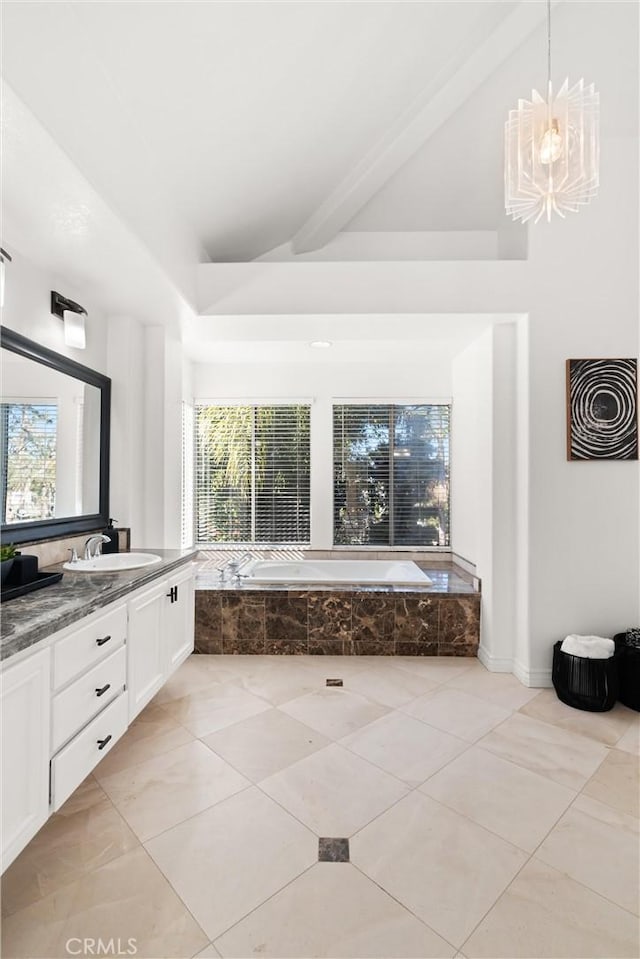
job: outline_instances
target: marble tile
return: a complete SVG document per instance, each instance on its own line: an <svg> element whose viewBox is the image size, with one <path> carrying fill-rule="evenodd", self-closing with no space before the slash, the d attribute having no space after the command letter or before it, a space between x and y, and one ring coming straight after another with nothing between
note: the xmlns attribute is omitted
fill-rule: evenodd
<svg viewBox="0 0 640 959"><path fill-rule="evenodd" d="M414 675L406 671L392 670L385 666L379 667L375 666L349 678L347 687L352 691L357 692L371 700L392 708L396 708L405 704L429 691L435 689L437 684L423 676Z"/></svg>
<svg viewBox="0 0 640 959"><path fill-rule="evenodd" d="M581 789L607 755L607 747L596 741L519 713L514 714L481 739L479 745L495 754L549 778L554 781L575 790Z"/></svg>
<svg viewBox="0 0 640 959"><path fill-rule="evenodd" d="M347 655L349 650L345 651L345 641L340 639L336 640L326 640L315 638L310 636L308 643L308 653L312 655L317 655L321 656L326 655Z"/></svg>
<svg viewBox="0 0 640 959"><path fill-rule="evenodd" d="M351 594L347 592L330 592L324 593L310 592L308 596L308 634L310 650L312 646L319 647L328 642L340 642L351 639Z"/></svg>
<svg viewBox="0 0 640 959"><path fill-rule="evenodd" d="M394 637L397 643L438 644L438 625L440 600L432 595L406 593L408 594L397 593L395 597L395 618Z"/></svg>
<svg viewBox="0 0 640 959"><path fill-rule="evenodd" d="M561 872L539 861L534 856L464 944L464 954L472 959L600 959L610 957L635 959L639 954L638 927L637 918L583 886Z"/></svg>
<svg viewBox="0 0 640 959"><path fill-rule="evenodd" d="M222 652L222 623L221 592L212 590L196 590L195 595L195 652L212 654Z"/></svg>
<svg viewBox="0 0 640 959"><path fill-rule="evenodd" d="M408 789L404 784L342 747L332 744L261 782L261 789L303 822L319 836L338 836L349 837L358 829L403 796Z"/></svg>
<svg viewBox="0 0 640 959"><path fill-rule="evenodd" d="M618 703L608 712L596 713L575 709L561 702L553 689L544 689L528 703L521 707L520 712L531 717L596 740L612 747L627 731L637 715L634 711Z"/></svg>
<svg viewBox="0 0 640 959"><path fill-rule="evenodd" d="M188 744L102 779L101 785L138 837L143 841L171 827L248 786L248 781L201 742L192 742Z"/></svg>
<svg viewBox="0 0 640 959"><path fill-rule="evenodd" d="M349 655L362 656L395 656L395 642L392 640L358 640L354 639L351 642L348 652Z"/></svg>
<svg viewBox="0 0 640 959"><path fill-rule="evenodd" d="M340 740L341 745L411 786L417 786L468 747L468 743L442 732L398 711L394 711L372 723Z"/></svg>
<svg viewBox="0 0 640 959"><path fill-rule="evenodd" d="M226 653L231 651L230 643L251 641L255 643L264 642L265 636L265 598L266 592L248 591L223 591L221 595L222 630L223 649Z"/></svg>
<svg viewBox="0 0 640 959"><path fill-rule="evenodd" d="M161 706L149 704L139 715L124 735L94 770L94 775L98 781L111 774L167 752L190 741L194 738L190 732L171 718Z"/></svg>
<svg viewBox="0 0 640 959"><path fill-rule="evenodd" d="M484 669L465 673L450 680L446 685L479 697L509 710L517 710L539 694L539 690L526 687L514 676L510 674L490 672Z"/></svg>
<svg viewBox="0 0 640 959"><path fill-rule="evenodd" d="M205 738L203 742L232 766L254 782L258 782L327 745L330 741L321 734L277 709L272 709L223 729Z"/></svg>
<svg viewBox="0 0 640 959"><path fill-rule="evenodd" d="M438 645L437 641L418 642L403 640L396 640L395 651L395 656L438 656Z"/></svg>
<svg viewBox="0 0 640 959"><path fill-rule="evenodd" d="M616 748L636 755L640 755L640 716L636 721L631 723L627 731L616 744Z"/></svg>
<svg viewBox="0 0 640 959"><path fill-rule="evenodd" d="M438 641L441 653L444 645L448 647L461 646L477 646L479 642L480 614L480 597L475 595L461 598L441 597L439 601L439 612Z"/></svg>
<svg viewBox="0 0 640 959"><path fill-rule="evenodd" d="M264 711L270 708L270 704L261 698L232 684L226 683L216 685L164 705L163 708L168 716L187 728L194 736L200 737Z"/></svg>
<svg viewBox="0 0 640 959"><path fill-rule="evenodd" d="M197 655L191 655L169 679L152 700L152 705L161 705L216 685L220 681L215 668L213 656Z"/></svg>
<svg viewBox="0 0 640 959"><path fill-rule="evenodd" d="M527 852L533 852L576 796L577 792L474 746L450 762L421 786L421 791Z"/></svg>
<svg viewBox="0 0 640 959"><path fill-rule="evenodd" d="M443 684L456 677L461 675L472 667L483 668L477 660L466 662L457 662L449 657L433 657L423 658L418 655L417 659L407 656L399 657L394 660L393 665L417 675L425 677L437 684Z"/></svg>
<svg viewBox="0 0 640 959"><path fill-rule="evenodd" d="M490 730L509 717L510 711L458 690L448 687L438 689L421 697L402 707L403 711L422 721L471 743L475 742Z"/></svg>
<svg viewBox="0 0 640 959"><path fill-rule="evenodd" d="M195 956L194 959L220 959L220 954L212 943L211 943Z"/></svg>
<svg viewBox="0 0 640 959"><path fill-rule="evenodd" d="M325 687L283 704L279 708L290 716L318 731L334 741L375 720L389 711L387 707L371 701L347 688ZM331 671L328 675L337 675Z"/></svg>
<svg viewBox="0 0 640 959"><path fill-rule="evenodd" d="M39 900L136 847L138 840L95 780L89 778L77 789L59 811L52 816L2 876L2 913L7 916Z"/></svg>
<svg viewBox="0 0 640 959"><path fill-rule="evenodd" d="M308 652L308 642L306 638L303 640L288 640L284 639L276 640L265 640L265 650L268 654L275 655L306 655Z"/></svg>
<svg viewBox="0 0 640 959"><path fill-rule="evenodd" d="M450 943L458 948L512 880L527 859L523 851L415 790L351 838L351 861L398 901Z"/></svg>
<svg viewBox="0 0 640 959"><path fill-rule="evenodd" d="M455 950L349 863L338 867L330 863L318 863L218 939L216 943L223 957L265 956L274 959L298 959L302 957L328 957L335 959L362 957L369 959L422 959L451 957Z"/></svg>
<svg viewBox="0 0 640 959"><path fill-rule="evenodd" d="M244 656L251 655L260 655L265 653L266 649L265 639L227 639L223 639L222 650L225 655L240 655Z"/></svg>
<svg viewBox="0 0 640 959"><path fill-rule="evenodd" d="M463 657L470 658L477 657L478 647L478 643L461 643L450 644L438 642L438 655L449 657Z"/></svg>
<svg viewBox="0 0 640 959"><path fill-rule="evenodd" d="M301 650L306 652L308 636L307 592L291 591L289 592L267 593L265 597L265 628L266 652L273 652L273 643L286 641L293 644L300 644Z"/></svg>
<svg viewBox="0 0 640 959"><path fill-rule="evenodd" d="M208 938L143 848L139 847L66 885L62 888L5 919L2 928L2 955L10 959L69 959L67 944L70 939L121 940L125 949L129 948L128 940L133 939L139 959L182 959L195 953L206 945Z"/></svg>
<svg viewBox="0 0 640 959"><path fill-rule="evenodd" d="M577 798L536 852L536 858L552 866L620 906L636 914L640 913L640 824L638 820L586 796L582 795Z"/></svg>
<svg viewBox="0 0 640 959"><path fill-rule="evenodd" d="M317 861L317 837L258 789L254 787L224 801L150 841L145 845L152 857L211 940L215 939L310 866Z"/></svg>
<svg viewBox="0 0 640 959"><path fill-rule="evenodd" d="M307 657L294 656L275 659L269 655L269 666L254 671L247 671L240 681L236 681L234 685L241 685L250 693L276 706L321 688L325 684L319 673L307 668Z"/></svg>
<svg viewBox="0 0 640 959"><path fill-rule="evenodd" d="M584 794L602 802L620 811L636 818L640 817L640 758L630 753L616 749L612 749L584 788Z"/></svg>
<svg viewBox="0 0 640 959"><path fill-rule="evenodd" d="M368 643L393 642L394 638L395 610L395 602L393 594L375 594L363 592L353 594L352 601L352 638L355 643ZM365 655L376 655L375 651Z"/></svg>

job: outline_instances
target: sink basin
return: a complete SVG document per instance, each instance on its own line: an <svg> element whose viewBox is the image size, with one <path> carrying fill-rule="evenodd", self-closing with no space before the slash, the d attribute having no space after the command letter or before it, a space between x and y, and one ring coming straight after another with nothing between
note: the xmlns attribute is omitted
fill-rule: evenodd
<svg viewBox="0 0 640 959"><path fill-rule="evenodd" d="M161 562L161 557L151 553L132 552L128 553L118 553L101 555L91 560L79 560L75 562L68 562L63 565L64 569L76 572L116 572L140 568L156 564Z"/></svg>

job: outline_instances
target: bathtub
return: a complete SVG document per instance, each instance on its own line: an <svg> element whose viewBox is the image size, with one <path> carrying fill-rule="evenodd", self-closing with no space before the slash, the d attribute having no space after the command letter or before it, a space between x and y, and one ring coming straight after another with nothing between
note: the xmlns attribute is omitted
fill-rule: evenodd
<svg viewBox="0 0 640 959"><path fill-rule="evenodd" d="M241 569L242 580L248 585L252 583L275 583L340 584L361 585L374 584L392 586L414 585L429 586L433 582L414 562L406 561L357 560L320 560L296 561L254 560Z"/></svg>

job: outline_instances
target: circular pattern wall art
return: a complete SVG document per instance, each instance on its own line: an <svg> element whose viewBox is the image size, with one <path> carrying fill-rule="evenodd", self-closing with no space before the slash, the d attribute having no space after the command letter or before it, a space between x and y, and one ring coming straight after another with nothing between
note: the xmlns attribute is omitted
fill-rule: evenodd
<svg viewBox="0 0 640 959"><path fill-rule="evenodd" d="M567 364L567 459L572 460L638 460L638 448L637 359L568 359Z"/></svg>

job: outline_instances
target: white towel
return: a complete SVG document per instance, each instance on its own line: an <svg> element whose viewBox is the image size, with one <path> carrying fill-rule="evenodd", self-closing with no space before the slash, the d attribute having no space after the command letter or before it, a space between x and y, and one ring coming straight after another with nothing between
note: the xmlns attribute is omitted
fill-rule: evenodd
<svg viewBox="0 0 640 959"><path fill-rule="evenodd" d="M585 658L600 659L604 659L612 657L615 651L615 645L614 641L608 638L593 636L583 636L575 634L570 634L562 641L561 650L569 654Z"/></svg>

